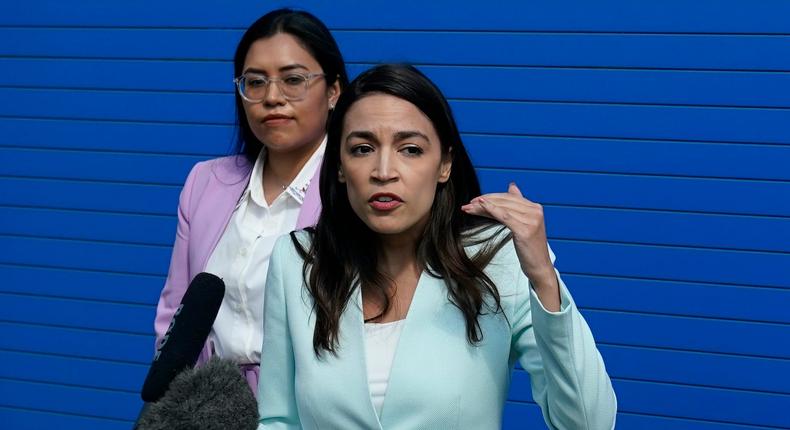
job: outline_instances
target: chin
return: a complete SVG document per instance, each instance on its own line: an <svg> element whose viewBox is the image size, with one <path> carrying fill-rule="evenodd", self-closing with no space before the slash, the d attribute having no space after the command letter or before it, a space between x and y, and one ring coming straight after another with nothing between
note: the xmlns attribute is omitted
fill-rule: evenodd
<svg viewBox="0 0 790 430"><path fill-rule="evenodd" d="M266 147L281 148L286 148L290 146L294 146L293 141L294 143L295 138L292 133L275 130L267 130L255 134L258 139L262 142L266 142Z"/></svg>
<svg viewBox="0 0 790 430"><path fill-rule="evenodd" d="M407 229L399 228L383 228L379 229L371 229L377 234L383 236L397 236L404 233Z"/></svg>
<svg viewBox="0 0 790 430"><path fill-rule="evenodd" d="M362 220L367 226L370 230L377 234L384 235L390 235L397 234L401 233L407 229L407 227L403 226L402 223L396 222L392 222L395 220L369 219L370 218Z"/></svg>
<svg viewBox="0 0 790 430"><path fill-rule="evenodd" d="M366 219L364 222L370 230L379 235L388 236L395 236L404 234L408 234L418 228L416 223L411 223L403 222L403 220L391 219Z"/></svg>

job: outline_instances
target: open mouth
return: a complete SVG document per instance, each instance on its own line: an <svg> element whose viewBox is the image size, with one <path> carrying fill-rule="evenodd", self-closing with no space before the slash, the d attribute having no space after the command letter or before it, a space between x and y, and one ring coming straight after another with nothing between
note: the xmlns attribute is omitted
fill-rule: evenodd
<svg viewBox="0 0 790 430"><path fill-rule="evenodd" d="M386 193L377 193L372 196L369 200L369 204L374 210L381 211L389 211L393 210L403 204L402 199L398 196L394 194Z"/></svg>

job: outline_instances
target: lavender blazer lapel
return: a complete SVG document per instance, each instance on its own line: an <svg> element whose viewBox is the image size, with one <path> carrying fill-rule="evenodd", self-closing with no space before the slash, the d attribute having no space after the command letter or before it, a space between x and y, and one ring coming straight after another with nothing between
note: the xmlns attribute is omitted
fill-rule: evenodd
<svg viewBox="0 0 790 430"><path fill-rule="evenodd" d="M183 249L187 254L188 264L186 268L177 270L187 270L189 280L193 279L199 272L205 271L208 260L226 227L238 201L249 181L252 166L241 156L231 156L211 160L198 164L192 182L188 181L185 187L192 190L188 212L190 223L189 249ZM207 341L196 364L203 365L213 354ZM184 292L188 284L180 285Z"/></svg>
<svg viewBox="0 0 790 430"><path fill-rule="evenodd" d="M211 165L211 174L217 180L209 180L200 194L202 201L198 202L196 210L202 212L199 217L201 223L192 239L196 242L192 248L195 252L192 278L201 271L205 270L208 260L226 227L241 195L248 185L251 170L251 166L243 157L235 156L215 160Z"/></svg>
<svg viewBox="0 0 790 430"><path fill-rule="evenodd" d="M303 203L297 220L296 229L298 230L315 225L320 215L321 207L319 188L320 174L321 168L320 165L314 174L306 191Z"/></svg>

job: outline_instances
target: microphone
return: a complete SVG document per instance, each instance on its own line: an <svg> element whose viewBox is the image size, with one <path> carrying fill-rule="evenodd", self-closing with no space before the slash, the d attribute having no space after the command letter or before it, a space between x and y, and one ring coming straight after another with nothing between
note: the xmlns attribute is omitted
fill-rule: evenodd
<svg viewBox="0 0 790 430"><path fill-rule="evenodd" d="M172 382L169 389L158 402L150 404L137 423L136 430L164 430L181 429L204 430L247 429L256 430L259 418L256 399L235 363L229 360L214 357L205 365L196 369L189 369L179 374Z"/></svg>
<svg viewBox="0 0 790 430"><path fill-rule="evenodd" d="M144 383L141 393L142 400L146 402L156 402L164 395L173 379L186 368L194 365L198 358L215 320L224 296L225 286L223 281L213 274L202 272L193 279L183 297L180 304L171 321L170 325L157 350Z"/></svg>

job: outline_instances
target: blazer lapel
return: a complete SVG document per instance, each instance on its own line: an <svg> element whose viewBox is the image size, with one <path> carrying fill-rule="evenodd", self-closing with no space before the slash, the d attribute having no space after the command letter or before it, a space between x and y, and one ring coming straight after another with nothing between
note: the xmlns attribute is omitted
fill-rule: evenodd
<svg viewBox="0 0 790 430"><path fill-rule="evenodd" d="M357 288L351 301L342 316L340 331L341 335L339 356L335 364L339 366L338 371L348 388L347 395L351 397L356 396L355 401L359 406L360 418L365 424L363 428L370 429L383 429L372 402L367 374L367 367L365 349L364 315L362 309L361 288Z"/></svg>
<svg viewBox="0 0 790 430"><path fill-rule="evenodd" d="M321 167L319 165L311 180L305 193L305 197L302 204L297 221L296 228L298 230L315 225L320 214L321 208L319 181Z"/></svg>
<svg viewBox="0 0 790 430"><path fill-rule="evenodd" d="M421 275L403 327L395 353L381 414L380 421L383 428L392 428L395 423L402 422L402 414L410 412L402 410L396 406L404 400L409 401L413 396L415 385L419 385L419 381L415 381L415 372L424 368L425 353L431 349L426 349L432 342L432 332L430 328L430 324L442 310L442 304L447 302L445 285L443 280L431 276L424 270Z"/></svg>
<svg viewBox="0 0 790 430"><path fill-rule="evenodd" d="M197 266L190 265L190 279L194 278L196 274L205 270L208 260L216 247L231 217L239 198L248 185L251 172L250 164L241 156L218 159L212 167L212 172L217 181L210 181L209 188L205 190L205 201L201 208L205 211L200 218L204 224L199 228L195 228L198 233L192 239L197 244L193 247L196 251L195 261ZM197 363L205 363L213 355L208 342L206 342Z"/></svg>
<svg viewBox="0 0 790 430"><path fill-rule="evenodd" d="M249 183L252 168L248 161L242 156L236 156L219 159L211 166L211 170L216 180L210 182L205 191L201 208L205 211L204 218L205 225L199 230L201 234L193 239L201 242L195 249L199 250L200 254L197 258L198 266L194 268L193 276L205 269L206 265L229 221L240 197Z"/></svg>
<svg viewBox="0 0 790 430"><path fill-rule="evenodd" d="M341 320L341 332L348 334L341 339L341 345L345 345L339 361L344 363L339 371L346 375L349 389L348 396L358 396L359 408L366 421L365 428L386 429L395 427L409 411L396 407L404 402L419 401L419 397L412 394L420 382L415 380L415 373L424 368L426 346L432 344L434 332L429 328L437 318L441 319L444 305L453 306L447 302L447 290L442 279L434 278L424 270L418 282L396 349L381 414L378 416L372 403L367 374L367 362L365 342L364 317L362 307L361 289L357 288L353 298Z"/></svg>

